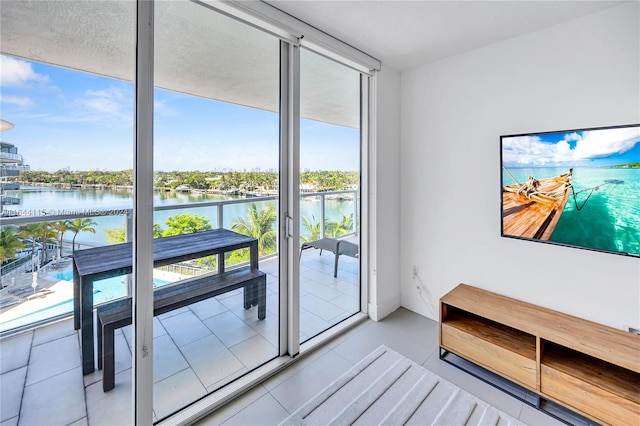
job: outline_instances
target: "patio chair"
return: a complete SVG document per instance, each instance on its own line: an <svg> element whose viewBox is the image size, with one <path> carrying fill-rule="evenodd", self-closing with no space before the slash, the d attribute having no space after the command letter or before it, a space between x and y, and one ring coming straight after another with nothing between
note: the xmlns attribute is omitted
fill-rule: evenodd
<svg viewBox="0 0 640 426"><path fill-rule="evenodd" d="M301 259L302 251L311 248L320 249L320 256L323 250L331 251L335 255L334 272L334 277L337 277L338 263L340 255L345 255L356 258L359 258L359 247L358 245L345 240L341 240L330 238L323 238L319 240L303 243L300 249L300 257Z"/></svg>

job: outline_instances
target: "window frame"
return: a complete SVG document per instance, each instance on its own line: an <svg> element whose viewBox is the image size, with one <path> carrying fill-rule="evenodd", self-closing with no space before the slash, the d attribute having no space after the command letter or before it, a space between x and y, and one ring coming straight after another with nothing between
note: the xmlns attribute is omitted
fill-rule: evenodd
<svg viewBox="0 0 640 426"><path fill-rule="evenodd" d="M372 142L375 137L375 124L371 112L375 107L375 75L380 66L379 61L262 2L252 2L250 7L236 2L190 1L215 10L280 38L280 151L281 183L279 220L280 268L280 356L219 390L206 396L159 423L164 424L188 424L202 417L291 363L294 356L309 353L333 337L367 318L370 279L369 268L371 232L375 219L372 215L373 200L369 199L374 182L370 180L375 163L371 161L374 155ZM299 289L297 279L299 275L298 252L299 231L297 226L286 225L299 209L299 165L300 71L300 48L304 36L304 47L354 69L360 73L360 133L361 155L360 173L361 219L360 280L361 308L360 312L303 344L299 344ZM132 417L136 424L152 424L153 402L153 328L148 326L153 320L152 255L153 225L153 150L154 0L137 0L135 106L136 118L134 152L134 227L133 231L134 283L147 283L141 286L134 284L133 352Z"/></svg>

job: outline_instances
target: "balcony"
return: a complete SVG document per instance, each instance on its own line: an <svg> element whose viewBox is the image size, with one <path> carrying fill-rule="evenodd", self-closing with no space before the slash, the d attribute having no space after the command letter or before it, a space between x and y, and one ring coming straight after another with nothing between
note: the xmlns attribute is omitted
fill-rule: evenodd
<svg viewBox="0 0 640 426"><path fill-rule="evenodd" d="M70 424L80 420L90 424L126 424L130 423L132 376L132 327L116 330L116 387L107 393L102 391L102 370L82 376L78 331L74 330L73 319L68 312L55 315L53 320L38 317L38 311L55 313L71 290L72 284L63 278L70 262L58 261L48 270L39 272L36 294L23 294L21 303L3 310L0 316L19 309L25 313L5 324L4 336L0 340L2 397L1 420L24 424ZM279 321L278 257L271 255L260 259L258 268L267 274L267 318L262 321L257 320L256 307L246 310L242 307L242 290L236 290L154 318L154 420L160 420L213 391L229 383L278 355ZM334 255L306 249L302 254L300 266L300 340L305 341L360 310L359 260L346 256L340 257L338 277L333 277ZM224 223L224 206L236 202L256 202L257 197L245 200L211 202L217 210L217 223ZM20 273L20 279L6 289L30 287L32 274ZM320 209L324 213L324 198L346 196L342 194L304 194L321 200ZM158 270L157 274L176 274L187 265L175 265L174 270ZM18 217L7 219L16 222L42 220L36 217ZM11 332L7 324L23 327L22 331ZM33 320L23 324L16 322L19 318ZM52 291L40 295L37 291L47 289ZM358 242L352 235L346 238Z"/></svg>
<svg viewBox="0 0 640 426"><path fill-rule="evenodd" d="M15 153L6 152L2 151L1 153L0 151L0 161L3 163L17 163L22 164L23 160L23 159L22 155Z"/></svg>

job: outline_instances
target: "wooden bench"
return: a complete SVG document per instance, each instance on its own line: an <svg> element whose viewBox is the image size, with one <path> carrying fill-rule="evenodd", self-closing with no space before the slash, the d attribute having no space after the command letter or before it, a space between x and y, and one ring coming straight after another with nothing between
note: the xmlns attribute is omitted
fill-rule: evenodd
<svg viewBox="0 0 640 426"><path fill-rule="evenodd" d="M266 316L266 274L260 270L244 267L217 274L210 274L198 276L178 283L160 287L154 291L154 316L164 313L240 288L244 288L244 308L248 310L252 306L258 305L258 319L263 320ZM103 391L109 391L115 387L114 330L132 324L132 298L128 297L104 304L97 307L98 368L103 370Z"/></svg>

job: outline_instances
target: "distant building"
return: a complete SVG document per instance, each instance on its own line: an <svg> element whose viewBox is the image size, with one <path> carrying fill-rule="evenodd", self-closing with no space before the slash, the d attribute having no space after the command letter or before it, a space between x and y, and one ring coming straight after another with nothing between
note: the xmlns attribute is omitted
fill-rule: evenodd
<svg viewBox="0 0 640 426"><path fill-rule="evenodd" d="M300 192L306 193L315 192L316 192L318 188L316 184L310 183L301 183L300 186Z"/></svg>
<svg viewBox="0 0 640 426"><path fill-rule="evenodd" d="M7 181L9 177L18 177L21 171L30 171L30 166L25 164L22 156L18 152L17 147L9 143L0 141L0 190L2 192L0 203L0 211L2 205L9 204L19 204L20 200L18 197L5 195L3 191L19 190L20 186L18 182ZM14 128L13 124L0 119L0 130L5 131Z"/></svg>
<svg viewBox="0 0 640 426"><path fill-rule="evenodd" d="M21 171L30 172L30 166L24 163L22 155L18 154L18 148L12 144L5 142L0 142L0 168L2 177L17 177Z"/></svg>

